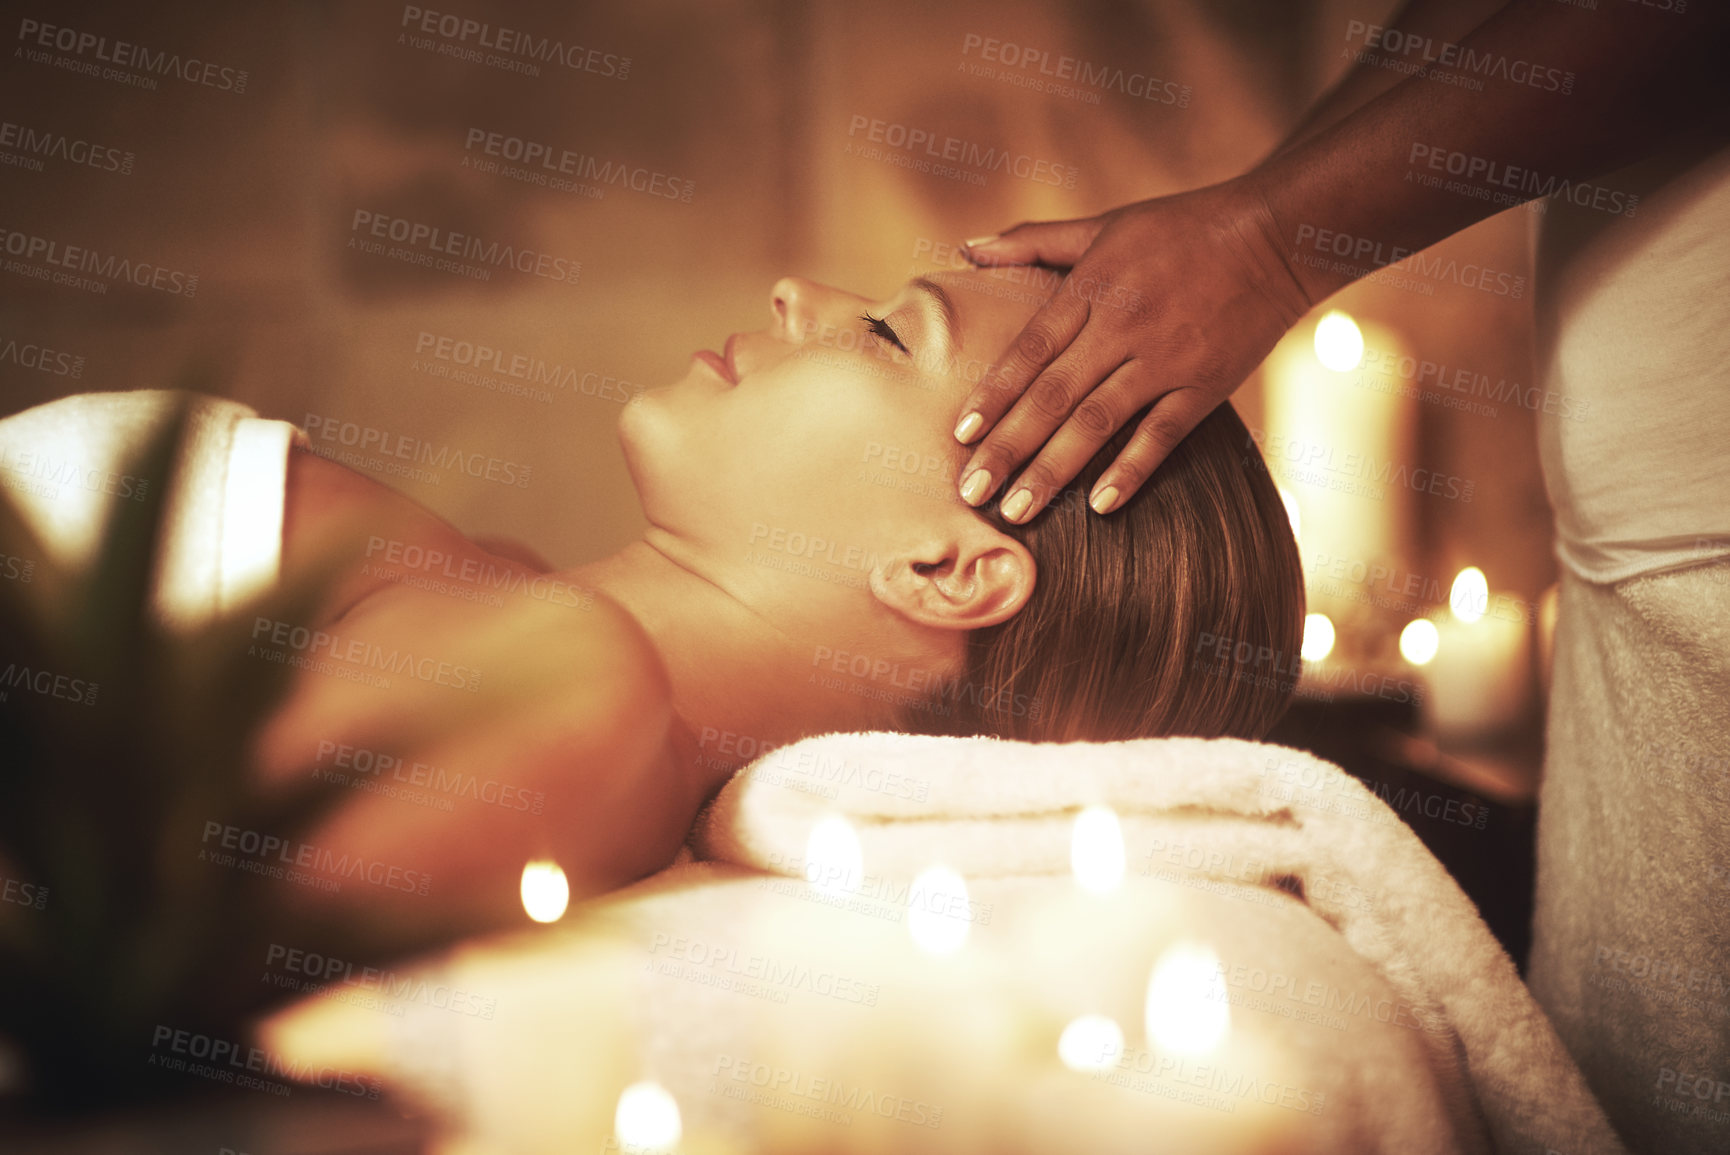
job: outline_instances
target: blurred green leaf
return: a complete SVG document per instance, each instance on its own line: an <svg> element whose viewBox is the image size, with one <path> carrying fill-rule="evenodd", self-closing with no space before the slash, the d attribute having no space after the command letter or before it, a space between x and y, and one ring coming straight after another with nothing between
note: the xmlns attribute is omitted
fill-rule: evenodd
<svg viewBox="0 0 1730 1155"><path fill-rule="evenodd" d="M311 621L340 569L358 553L360 542L330 550L298 583L283 583L233 613L191 632L168 630L152 611L152 589L190 397L185 396L124 468L152 482L145 501L118 500L90 565L75 573L61 568L0 489L0 552L36 562L30 581L0 579L0 665L68 674L100 686L92 705L15 690L0 699L0 871L48 891L43 910L0 902L0 1033L23 1049L40 1109L79 1109L201 1089L196 1079L160 1080L146 1061L150 1031L160 1022L242 1040L248 1020L282 993L256 980L263 944L283 935L360 963L430 943L381 941L376 929L337 918L292 916L282 901L280 883L202 863L188 834L213 818L292 838L312 830L350 795L308 773L295 787L267 796L250 783L251 742L293 685L294 668L246 657L253 615Z"/></svg>

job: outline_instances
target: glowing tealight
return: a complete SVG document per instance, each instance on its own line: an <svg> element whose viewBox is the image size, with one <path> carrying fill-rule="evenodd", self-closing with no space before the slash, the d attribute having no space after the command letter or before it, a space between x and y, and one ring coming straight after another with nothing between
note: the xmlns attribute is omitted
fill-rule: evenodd
<svg viewBox="0 0 1730 1155"><path fill-rule="evenodd" d="M805 865L807 881L825 894L840 895L851 893L859 885L863 875L862 850L858 836L846 819L838 815L827 815L814 825L807 839Z"/></svg>
<svg viewBox="0 0 1730 1155"><path fill-rule="evenodd" d="M1332 621L1323 613L1311 613L1306 615L1300 653L1304 661L1320 661L1330 654L1335 644L1336 634Z"/></svg>
<svg viewBox="0 0 1730 1155"><path fill-rule="evenodd" d="M568 882L564 872L556 863L549 860L533 860L526 864L522 874L520 890L522 904L531 919L543 923L555 922L562 917L568 906L570 894Z"/></svg>
<svg viewBox="0 0 1730 1155"><path fill-rule="evenodd" d="M1364 350L1364 342L1361 331L1351 316L1341 310L1331 310L1321 318L1316 327L1314 341L1316 356L1326 368L1341 372L1351 371L1361 363Z"/></svg>
<svg viewBox="0 0 1730 1155"><path fill-rule="evenodd" d="M1164 1051L1188 1055L1199 1055L1211 1052L1222 1042L1230 1029L1230 1009L1221 983L1223 968L1217 954L1205 946L1180 941L1167 949L1156 964L1149 981L1145 1013L1148 1038Z"/></svg>
<svg viewBox="0 0 1730 1155"><path fill-rule="evenodd" d="M1402 630L1399 640L1399 652L1411 664L1421 666L1430 662L1435 656L1439 647L1439 632L1434 623L1427 619L1414 619Z"/></svg>
<svg viewBox="0 0 1730 1155"><path fill-rule="evenodd" d="M682 1137L682 1123L679 1108L672 1095L657 1083L645 1081L629 1085L620 1095L615 1114L615 1134L622 1150L647 1153L672 1151Z"/></svg>
<svg viewBox="0 0 1730 1155"><path fill-rule="evenodd" d="M941 956L955 953L965 944L969 929L968 915L970 908L966 883L960 874L947 866L939 864L926 869L913 880L909 899L908 926L915 943L926 952Z"/></svg>
<svg viewBox="0 0 1730 1155"><path fill-rule="evenodd" d="M1110 892L1120 886L1124 877L1126 861L1123 833L1117 815L1110 807L1096 804L1084 808L1077 816L1072 830L1071 864L1076 880L1083 889L1096 893Z"/></svg>
<svg viewBox="0 0 1730 1155"><path fill-rule="evenodd" d="M1280 486L1277 490L1283 504L1295 538L1301 539L1301 512L1296 496L1288 490Z"/></svg>
<svg viewBox="0 0 1730 1155"><path fill-rule="evenodd" d="M1079 1071L1104 1071L1113 1067L1124 1050L1124 1038L1122 1030L1114 1020L1106 1016L1091 1014L1073 1019L1064 1029L1058 1043L1059 1058L1068 1069Z"/></svg>
<svg viewBox="0 0 1730 1155"><path fill-rule="evenodd" d="M1489 591L1486 576L1478 567L1472 566L1461 570L1454 580L1450 594L1450 604L1455 618L1466 623L1475 623L1483 617L1488 607Z"/></svg>

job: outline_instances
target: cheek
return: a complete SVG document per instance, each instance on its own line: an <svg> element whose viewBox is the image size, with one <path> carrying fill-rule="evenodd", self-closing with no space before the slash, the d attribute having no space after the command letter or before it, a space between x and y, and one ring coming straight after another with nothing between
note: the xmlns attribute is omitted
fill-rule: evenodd
<svg viewBox="0 0 1730 1155"><path fill-rule="evenodd" d="M788 529L814 530L856 508L860 495L857 480L867 439L858 431L868 423L869 413L845 397L814 403L808 398L763 396L737 406L725 406L706 435L708 443L702 453L719 499L727 504L720 512L760 519L776 518Z"/></svg>
<svg viewBox="0 0 1730 1155"><path fill-rule="evenodd" d="M621 440L647 515L664 528L721 548L744 543L753 528L770 523L786 531L815 532L849 517L867 495L859 483L871 440L863 431L882 424L885 416L869 396L799 388L799 381L758 380L724 393L695 385L648 392L620 417Z"/></svg>

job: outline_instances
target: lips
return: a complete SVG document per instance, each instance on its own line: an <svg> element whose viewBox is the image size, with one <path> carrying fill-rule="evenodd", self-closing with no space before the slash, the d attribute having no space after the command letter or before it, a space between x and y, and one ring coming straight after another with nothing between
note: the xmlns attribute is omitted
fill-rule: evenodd
<svg viewBox="0 0 1730 1155"><path fill-rule="evenodd" d="M718 354L710 350L700 350L693 354L693 358L707 366L730 386L736 386L739 381L739 374L734 356L734 351L737 334L733 334L727 339L722 353Z"/></svg>

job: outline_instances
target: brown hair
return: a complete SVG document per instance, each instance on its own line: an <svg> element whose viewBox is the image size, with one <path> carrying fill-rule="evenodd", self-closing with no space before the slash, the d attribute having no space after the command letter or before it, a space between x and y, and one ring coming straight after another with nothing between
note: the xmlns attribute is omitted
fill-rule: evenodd
<svg viewBox="0 0 1730 1155"><path fill-rule="evenodd" d="M1259 738L1280 718L1295 688L1305 609L1300 557L1286 511L1255 443L1230 403L1223 403L1183 440L1135 496L1109 515L1099 516L1086 507L1086 495L1138 425L1140 414L1099 451L1077 478L1026 526L1003 521L994 500L978 511L990 524L1026 545L1038 567L1036 586L1026 605L1006 623L970 632L961 670L927 700L903 706L896 724L903 732L982 735L1032 741L1100 741L1177 735Z"/></svg>

